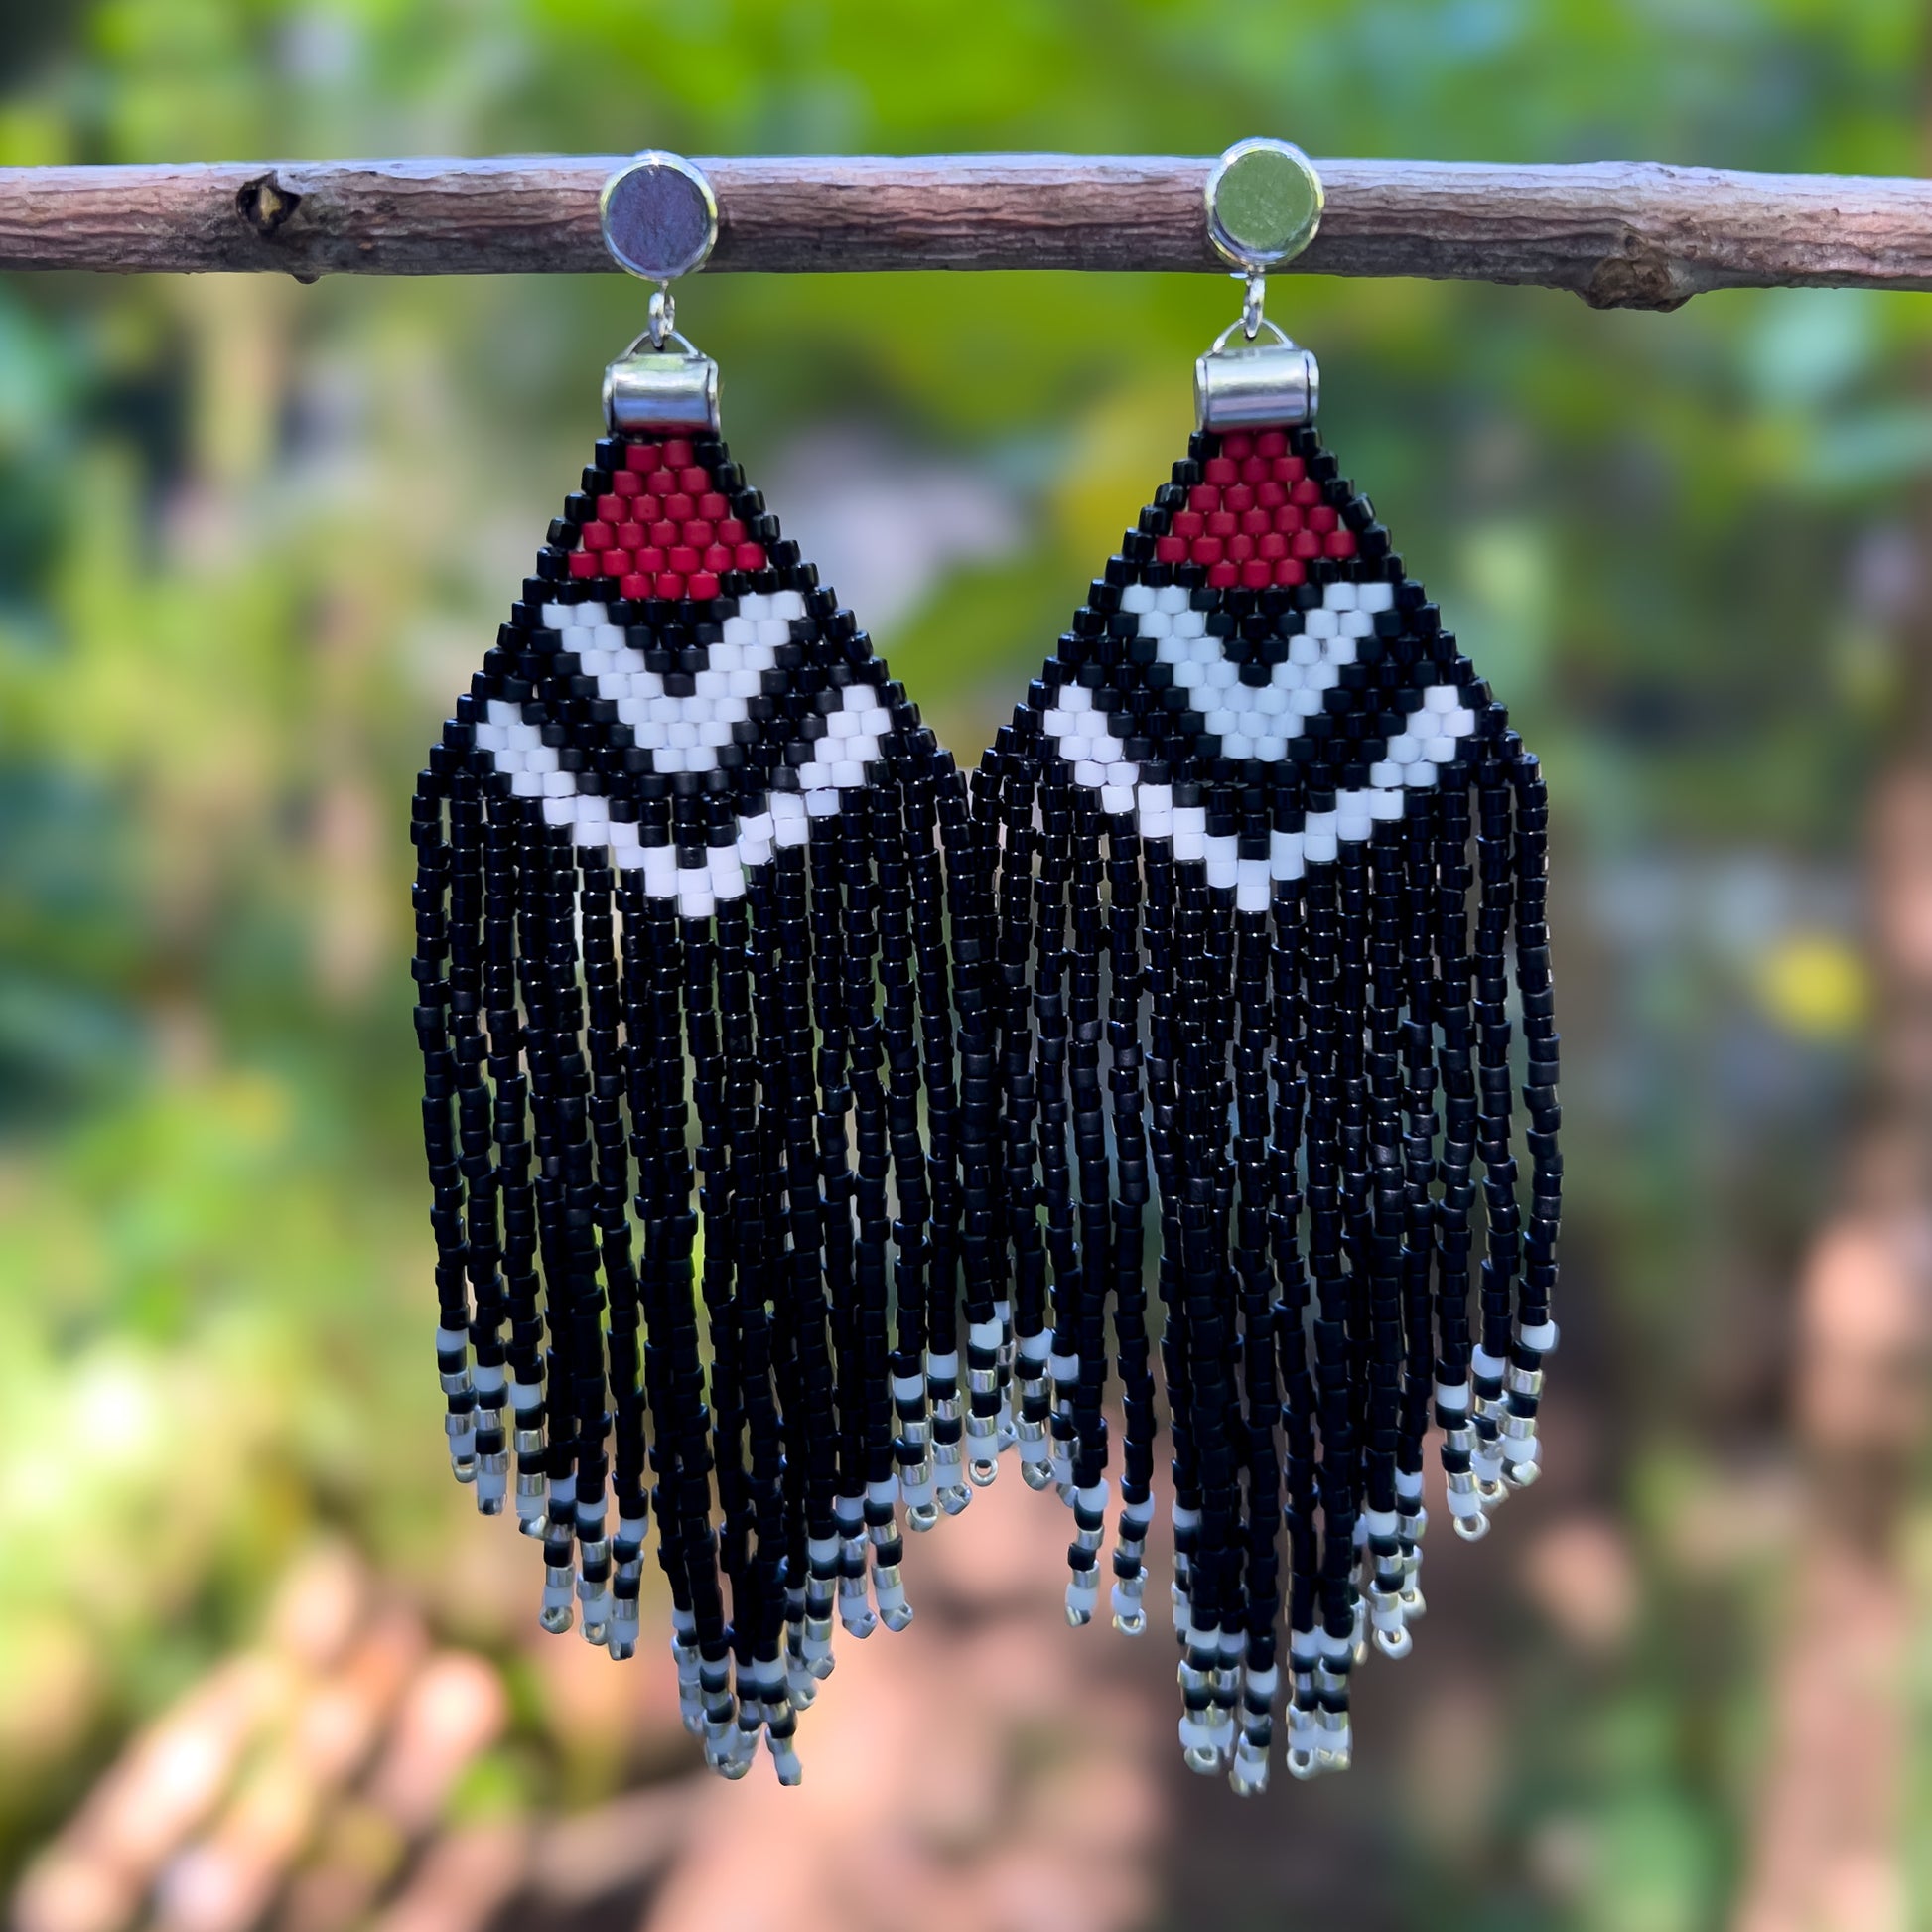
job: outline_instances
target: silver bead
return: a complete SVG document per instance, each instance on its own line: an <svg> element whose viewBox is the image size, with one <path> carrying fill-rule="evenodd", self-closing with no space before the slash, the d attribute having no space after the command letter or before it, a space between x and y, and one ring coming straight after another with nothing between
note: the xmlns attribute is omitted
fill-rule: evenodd
<svg viewBox="0 0 1932 1932"><path fill-rule="evenodd" d="M879 1612L880 1619L888 1629L896 1632L906 1628L913 1619L914 1612L909 1604L895 1601L890 1607L882 1605ZM901 1567L896 1564L882 1564L874 1566L875 1588L890 1591L902 1587Z"/></svg>

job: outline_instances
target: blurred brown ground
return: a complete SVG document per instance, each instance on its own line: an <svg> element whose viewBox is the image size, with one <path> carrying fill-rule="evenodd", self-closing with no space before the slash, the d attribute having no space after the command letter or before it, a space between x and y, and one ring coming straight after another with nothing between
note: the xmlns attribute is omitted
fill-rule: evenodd
<svg viewBox="0 0 1932 1932"><path fill-rule="evenodd" d="M434 1645L420 1609L403 1603L341 1545L315 1552L287 1578L261 1641L208 1675L130 1745L28 1872L13 1910L16 1932L332 1932L367 1922L385 1932L481 1932L489 1925L648 1924L656 1932L759 1932L781 1920L789 1932L916 1926L938 1932L1107 1932L1146 1920L1166 1831L1157 1748L1166 1724L1126 1643L1107 1631L1069 1632L1059 1612L1065 1514L1022 1489L1011 1469L963 1515L916 1545L913 1629L841 1644L838 1667L800 1725L806 1784L783 1791L762 1758L743 1785L708 1776L679 1728L665 1634L623 1666L578 1639L530 1635L525 1660L546 1717L579 1749L601 1732L645 1785L569 1815L548 1804L448 1825L444 1810L467 1768L503 1735L511 1704L503 1672L476 1653ZM458 1564L469 1591L488 1575L526 1610L536 1551L498 1522L483 1526L512 1560Z"/></svg>

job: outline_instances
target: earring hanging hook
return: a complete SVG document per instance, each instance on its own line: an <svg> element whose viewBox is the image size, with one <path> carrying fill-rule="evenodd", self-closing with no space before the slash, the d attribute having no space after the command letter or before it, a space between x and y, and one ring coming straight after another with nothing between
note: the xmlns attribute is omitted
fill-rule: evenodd
<svg viewBox="0 0 1932 1932"><path fill-rule="evenodd" d="M1200 428L1212 430L1302 424L1313 420L1318 396L1318 372L1313 355L1296 345L1264 312L1267 272L1299 255L1315 236L1325 203L1322 185L1311 161L1295 145L1264 137L1238 143L1219 158L1205 179L1204 194L1210 242L1245 285L1240 318L1223 330L1195 366L1196 416ZM1237 329L1246 341L1230 349ZM1257 343L1265 329L1274 340Z"/></svg>
<svg viewBox="0 0 1932 1932"><path fill-rule="evenodd" d="M649 299L646 328L606 373L603 406L611 430L631 433L654 429L719 430L717 366L677 332L672 281L704 266L720 232L717 196L702 169L679 155L653 150L640 153L606 181L600 197L600 225L608 252L626 272L657 284Z"/></svg>
<svg viewBox="0 0 1932 1932"><path fill-rule="evenodd" d="M1318 174L1305 153L1293 144L1263 137L1244 141L1228 149L1209 172L1204 188L1210 242L1246 283L1241 323L1244 335L1252 343L1262 327L1267 272L1302 253L1317 233L1326 198Z"/></svg>

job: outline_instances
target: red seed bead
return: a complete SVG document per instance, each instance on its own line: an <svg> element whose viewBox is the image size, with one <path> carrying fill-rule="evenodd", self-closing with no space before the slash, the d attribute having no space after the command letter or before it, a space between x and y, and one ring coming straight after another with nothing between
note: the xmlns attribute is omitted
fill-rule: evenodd
<svg viewBox="0 0 1932 1932"><path fill-rule="evenodd" d="M630 551L618 547L614 547L602 553L600 575L621 578L632 571L633 561Z"/></svg>
<svg viewBox="0 0 1932 1932"><path fill-rule="evenodd" d="M1271 467L1275 478L1279 481L1291 484L1301 482L1306 477L1306 465L1302 458L1284 455L1273 460Z"/></svg>
<svg viewBox="0 0 1932 1932"><path fill-rule="evenodd" d="M1255 536L1267 533L1273 529L1273 519L1271 510L1257 507L1244 512L1240 519L1240 527L1244 533Z"/></svg>
<svg viewBox="0 0 1932 1932"><path fill-rule="evenodd" d="M1201 513L1191 510L1173 512L1172 526L1173 534L1184 539L1191 539L1205 533L1205 519Z"/></svg>
<svg viewBox="0 0 1932 1932"><path fill-rule="evenodd" d="M1308 511L1306 519L1307 528L1325 535L1338 527L1338 514L1331 506L1321 505Z"/></svg>
<svg viewBox="0 0 1932 1932"><path fill-rule="evenodd" d="M642 601L651 595L650 579L644 575L634 572L620 579L620 595L626 600Z"/></svg>
<svg viewBox="0 0 1932 1932"><path fill-rule="evenodd" d="M648 527L649 543L661 548L669 548L679 540L679 526L666 518L652 522Z"/></svg>
<svg viewBox="0 0 1932 1932"><path fill-rule="evenodd" d="M1256 556L1274 562L1285 558L1289 553L1289 539L1280 532L1271 531L1257 537L1255 543Z"/></svg>
<svg viewBox="0 0 1932 1932"><path fill-rule="evenodd" d="M663 509L664 516L680 524L690 521L695 513L695 505L689 495L681 491L673 493L664 500Z"/></svg>
<svg viewBox="0 0 1932 1932"><path fill-rule="evenodd" d="M1252 484L1238 483L1223 491L1222 507L1227 510L1239 514L1254 507L1255 499Z"/></svg>
<svg viewBox="0 0 1932 1932"><path fill-rule="evenodd" d="M744 543L747 535L744 523L739 518L727 517L717 523L716 533L718 541L734 546Z"/></svg>
<svg viewBox="0 0 1932 1932"><path fill-rule="evenodd" d="M600 520L585 522L581 530L581 547L587 551L600 551L612 547L615 536L610 525Z"/></svg>
<svg viewBox="0 0 1932 1932"><path fill-rule="evenodd" d="M687 576L701 568L701 557L698 551L687 545L679 544L669 550L666 561L669 571Z"/></svg>
<svg viewBox="0 0 1932 1932"><path fill-rule="evenodd" d="M568 559L569 574L574 578L590 578L598 575L598 566L596 557L590 553L579 550L571 553Z"/></svg>
<svg viewBox="0 0 1932 1932"><path fill-rule="evenodd" d="M1155 545L1156 561L1164 563L1178 563L1187 561L1188 549L1187 539L1177 534L1158 537Z"/></svg>
<svg viewBox="0 0 1932 1932"><path fill-rule="evenodd" d="M1276 480L1257 484L1255 488L1255 500L1258 507L1272 510L1281 506L1287 502L1287 486Z"/></svg>
<svg viewBox="0 0 1932 1932"><path fill-rule="evenodd" d="M1222 437L1221 451L1224 457L1238 461L1251 455L1253 448L1253 440L1250 433L1243 431L1232 431Z"/></svg>
<svg viewBox="0 0 1932 1932"><path fill-rule="evenodd" d="M653 590L656 597L668 600L676 600L684 595L685 581L682 576L671 571L664 571L655 575Z"/></svg>
<svg viewBox="0 0 1932 1932"><path fill-rule="evenodd" d="M618 472L613 479L613 491L621 498L634 498L644 491L644 478L634 470L627 469Z"/></svg>
<svg viewBox="0 0 1932 1932"><path fill-rule="evenodd" d="M1284 587L1296 587L1306 582L1306 567L1300 560L1290 557L1282 560L1276 567L1275 582Z"/></svg>
<svg viewBox="0 0 1932 1932"><path fill-rule="evenodd" d="M647 474L646 481L647 488L652 496L661 500L677 493L677 484L675 472L661 467Z"/></svg>
<svg viewBox="0 0 1932 1932"><path fill-rule="evenodd" d="M1222 487L1235 483L1239 479L1238 465L1231 459L1224 456L1208 459L1203 468L1203 479L1207 483Z"/></svg>
<svg viewBox="0 0 1932 1932"><path fill-rule="evenodd" d="M1297 505L1306 507L1317 505L1321 500L1321 486L1312 480L1305 478L1292 485L1289 499Z"/></svg>
<svg viewBox="0 0 1932 1932"><path fill-rule="evenodd" d="M1328 534L1325 543L1325 554L1332 559L1347 559L1356 554L1356 539L1353 532L1345 529L1338 529Z"/></svg>
<svg viewBox="0 0 1932 1932"><path fill-rule="evenodd" d="M673 469L681 469L692 464L694 460L693 446L688 439L674 438L666 440L662 447L664 464Z"/></svg>
<svg viewBox="0 0 1932 1932"><path fill-rule="evenodd" d="M1208 578L1209 585L1216 588L1231 588L1239 582L1239 567L1230 562L1220 562L1209 567Z"/></svg>
<svg viewBox="0 0 1932 1932"><path fill-rule="evenodd" d="M713 487L709 472L687 459L686 465L679 470L679 485L694 497L705 493Z"/></svg>
<svg viewBox="0 0 1932 1932"><path fill-rule="evenodd" d="M1255 555L1255 540L1252 536L1244 534L1235 534L1226 539L1225 554L1231 561L1246 562Z"/></svg>
<svg viewBox="0 0 1932 1932"><path fill-rule="evenodd" d="M614 525L621 523L627 513L623 500L614 492L597 496L595 503L595 512L598 519Z"/></svg>
<svg viewBox="0 0 1932 1932"><path fill-rule="evenodd" d="M715 598L719 593L719 584L716 576L709 571L702 571L690 576L686 588L686 594L692 599L701 601Z"/></svg>
<svg viewBox="0 0 1932 1932"><path fill-rule="evenodd" d="M644 546L647 540L643 527L634 521L623 521L618 525L616 533L617 547L634 552Z"/></svg>
<svg viewBox="0 0 1932 1932"><path fill-rule="evenodd" d="M690 546L701 550L708 547L714 539L714 526L709 520L693 519L685 524L682 533L682 540Z"/></svg>
<svg viewBox="0 0 1932 1932"><path fill-rule="evenodd" d="M1234 534L1239 529L1239 519L1229 510L1219 510L1207 517L1205 521L1205 533L1210 536L1224 539Z"/></svg>
<svg viewBox="0 0 1932 1932"><path fill-rule="evenodd" d="M746 542L736 545L734 554L735 568L744 571L758 571L766 567L766 559L763 547L758 543Z"/></svg>
<svg viewBox="0 0 1932 1932"><path fill-rule="evenodd" d="M1318 558L1322 553L1322 539L1314 533L1304 530L1291 539L1291 556L1303 559Z"/></svg>
<svg viewBox="0 0 1932 1932"><path fill-rule="evenodd" d="M1273 582L1274 568L1272 563L1258 559L1252 559L1243 563L1241 567L1241 582L1246 588L1259 590L1267 587Z"/></svg>
<svg viewBox="0 0 1932 1932"><path fill-rule="evenodd" d="M1190 487L1188 497L1188 510L1197 513L1210 513L1220 507L1220 489L1213 484L1201 483Z"/></svg>
<svg viewBox="0 0 1932 1932"><path fill-rule="evenodd" d="M733 568L733 553L730 547L720 544L713 544L703 554L703 568L705 572L715 574L726 572Z"/></svg>
<svg viewBox="0 0 1932 1932"><path fill-rule="evenodd" d="M1285 504L1273 512L1273 521L1275 529L1287 533L1293 533L1301 530L1304 526L1304 515L1301 509L1291 504Z"/></svg>
<svg viewBox="0 0 1932 1932"><path fill-rule="evenodd" d="M1285 455L1287 450L1287 437L1285 431L1278 429L1267 429L1256 434L1254 447L1256 456L1271 461Z"/></svg>
<svg viewBox="0 0 1932 1932"><path fill-rule="evenodd" d="M1221 561L1223 553L1222 541L1216 536L1204 536L1193 540L1191 547L1191 562L1205 566L1213 566Z"/></svg>
<svg viewBox="0 0 1932 1932"><path fill-rule="evenodd" d="M730 507L726 498L715 489L708 489L700 494L698 504L698 515L716 525L730 515Z"/></svg>
<svg viewBox="0 0 1932 1932"><path fill-rule="evenodd" d="M664 568L665 563L664 554L660 548L650 546L639 549L635 554L634 561L636 571L647 576L653 576Z"/></svg>
<svg viewBox="0 0 1932 1932"><path fill-rule="evenodd" d="M624 468L629 473L647 474L656 468L659 460L658 446L653 443L641 442L628 445L624 454Z"/></svg>
<svg viewBox="0 0 1932 1932"><path fill-rule="evenodd" d="M1249 457L1241 463L1241 480L1244 484L1254 486L1270 480L1272 473L1269 460L1257 454Z"/></svg>

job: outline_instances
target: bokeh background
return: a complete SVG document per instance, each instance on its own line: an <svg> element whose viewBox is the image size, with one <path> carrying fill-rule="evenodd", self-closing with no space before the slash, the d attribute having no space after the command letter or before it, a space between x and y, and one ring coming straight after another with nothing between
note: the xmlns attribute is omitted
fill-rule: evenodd
<svg viewBox="0 0 1932 1932"><path fill-rule="evenodd" d="M1599 314L1554 292L1280 279L1272 307L1323 359L1326 430L1544 757L1553 785L1572 1209L1547 1482L1511 1504L1480 1551L1433 1538L1417 1655L1364 1674L1352 1774L1244 1805L1179 1767L1170 1645L1059 1622L1060 1513L1006 1479L909 1558L915 1626L852 1647L804 1727L806 1787L714 1786L697 1767L655 1639L629 1667L535 1631L538 1547L477 1520L444 1471L406 985L408 780L595 434L599 371L640 324L640 290L617 277L337 282L39 276L0 282L0 1863L16 1932L612 1932L1361 1927L1887 1932L1932 1921L1932 1491L1925 1479L1932 1262L1932 311L1926 296L1805 291L1705 296L1677 315ZM1913 0L735 0L648 10L635 0L6 1L0 8L0 162L35 163L673 148L693 153L1031 148L1210 153L1256 131L1341 154L1919 173L1932 149L1932 14ZM683 292L685 325L722 362L733 446L962 755L976 753L1188 430L1189 363L1236 300L1216 277L912 276L705 279Z"/></svg>

